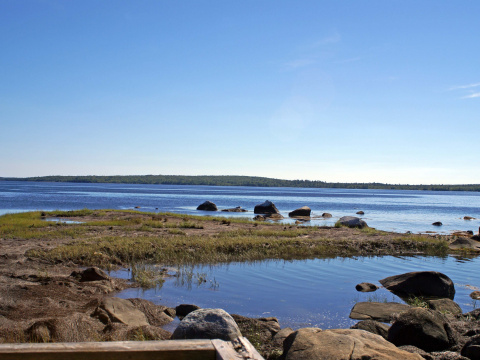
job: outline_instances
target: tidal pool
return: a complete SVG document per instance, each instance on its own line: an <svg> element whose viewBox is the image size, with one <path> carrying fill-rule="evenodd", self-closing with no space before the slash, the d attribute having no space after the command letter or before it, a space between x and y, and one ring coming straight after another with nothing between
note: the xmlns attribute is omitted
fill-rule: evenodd
<svg viewBox="0 0 480 360"><path fill-rule="evenodd" d="M371 293L360 293L355 290L355 285L361 282L371 282L380 286L378 281L388 276L414 271L439 271L450 277L454 281L456 292L455 300L465 312L473 310L478 304L468 296L471 292L480 288L480 279L477 274L480 263L479 257L448 256L444 257L410 256L376 256L372 257L360 257L287 261L281 260L270 260L255 262L197 266L178 269L170 269L171 278L167 278L163 285L154 289L144 290L136 288L128 289L116 295L123 298L143 298L158 304L174 307L183 303L195 304L203 308L222 308L228 312L251 317L276 316L282 327L290 326L295 329L310 326L324 328L346 328L357 322L348 318L350 310L357 301L375 301L379 302L392 301L403 302L402 300L383 288ZM127 270L122 270L111 274L118 277L129 278L132 274Z"/></svg>

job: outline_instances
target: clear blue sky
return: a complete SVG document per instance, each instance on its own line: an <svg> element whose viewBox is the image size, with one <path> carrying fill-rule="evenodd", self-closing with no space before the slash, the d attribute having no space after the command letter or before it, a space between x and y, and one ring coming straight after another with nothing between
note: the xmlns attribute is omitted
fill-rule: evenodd
<svg viewBox="0 0 480 360"><path fill-rule="evenodd" d="M309 179L330 181L447 184L480 182L480 1L360 1L198 0L192 1L0 0L0 176L161 174L212 175L251 175L290 179Z"/></svg>

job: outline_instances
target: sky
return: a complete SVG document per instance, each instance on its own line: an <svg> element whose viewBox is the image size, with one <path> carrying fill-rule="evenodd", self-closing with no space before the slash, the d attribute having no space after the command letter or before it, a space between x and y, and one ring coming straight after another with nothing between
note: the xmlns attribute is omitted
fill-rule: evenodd
<svg viewBox="0 0 480 360"><path fill-rule="evenodd" d="M52 175L241 175L340 182L380 182L396 184L480 184L480 1L401 0L342 1L230 0L69 0L0 0L0 177L22 177Z"/></svg>

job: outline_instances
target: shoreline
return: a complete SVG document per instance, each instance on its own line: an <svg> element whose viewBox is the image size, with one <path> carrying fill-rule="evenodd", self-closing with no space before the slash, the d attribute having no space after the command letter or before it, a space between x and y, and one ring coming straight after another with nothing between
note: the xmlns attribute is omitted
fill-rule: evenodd
<svg viewBox="0 0 480 360"><path fill-rule="evenodd" d="M327 256L335 257L361 255L408 255L417 254L444 255L450 252L447 245L454 237L390 233L369 228L362 229L299 226L210 217L109 210L81 210L62 212L34 212L5 215L1 217L0 291L2 295L0 306L0 337L2 342L17 342L32 341L32 326L47 319L70 318L72 313L93 322L87 315L93 313L100 303L119 291L134 286L154 286L156 281L161 281L162 273L143 273L138 269L137 284L130 284L124 280L111 278L99 281L80 281L71 273L80 271L86 267L96 266L106 269L120 268L143 263L178 264L209 263L271 259L288 259ZM103 324L97 331L100 340L108 340ZM65 223L45 220L52 217L75 222ZM86 334L77 335L71 341L84 341ZM251 326L252 320L243 320ZM6 332L9 327L16 330Z"/></svg>

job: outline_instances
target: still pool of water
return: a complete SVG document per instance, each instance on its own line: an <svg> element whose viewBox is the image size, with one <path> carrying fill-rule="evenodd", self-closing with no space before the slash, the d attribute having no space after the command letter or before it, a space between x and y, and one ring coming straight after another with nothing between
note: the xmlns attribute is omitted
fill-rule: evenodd
<svg viewBox="0 0 480 360"><path fill-rule="evenodd" d="M118 296L124 298L141 297L158 304L174 307L183 303L195 304L205 308L222 308L229 312L251 317L261 317L274 316L278 318L282 327L289 326L295 329L301 327L316 326L324 329L349 327L357 322L348 318L351 309L356 302L363 301L403 301L383 288L371 293L360 293L355 290L355 285L361 282L371 282L380 286L378 280L394 275L412 271L441 271L453 280L456 290L455 300L465 312L473 310L478 304L468 296L472 291L480 288L480 278L477 273L480 263L479 257L470 258L449 256L441 258L437 257L413 256L405 257L383 256L381 257L363 257L285 261L274 260L249 263L234 263L211 266L197 266L189 269L187 273L193 274L191 281L186 281L185 270L183 276L168 278L161 288L146 290L135 288L124 290ZM128 271L120 271L111 275L128 278Z"/></svg>

